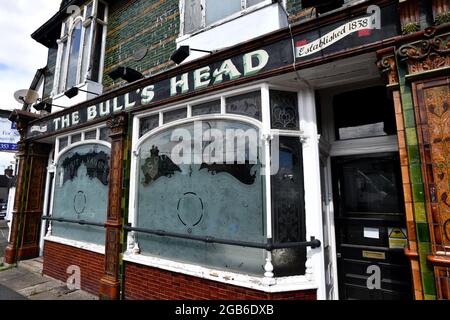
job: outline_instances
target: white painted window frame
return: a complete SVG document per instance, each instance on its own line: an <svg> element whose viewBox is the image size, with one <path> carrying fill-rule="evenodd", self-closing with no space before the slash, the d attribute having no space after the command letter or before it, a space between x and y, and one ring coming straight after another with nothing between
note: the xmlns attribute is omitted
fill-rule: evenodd
<svg viewBox="0 0 450 320"><path fill-rule="evenodd" d="M218 26L227 22L234 20L239 17L250 13L265 7L273 4L272 0L266 0L253 6L247 7L247 0L241 0L241 11L233 14L215 22L210 25L206 26L206 12L207 8L206 3L207 0L201 0L202 12L202 20L201 27L197 30L190 33L185 33L184 29L185 17L185 8L186 0L180 0L179 8L180 10L180 37L185 38L199 33ZM282 0L282 4L286 9L286 0Z"/></svg>
<svg viewBox="0 0 450 320"><path fill-rule="evenodd" d="M103 27L99 73L99 79L97 83L102 83L106 42L108 18L109 15L107 3L102 0L93 0L81 7L80 15L74 17L70 16L66 21L62 23L61 30L60 39L57 40L58 48L57 58L52 97L57 97L62 96L67 89L67 75L71 44L72 33L76 24L81 21L82 27L77 67L76 86L86 83L89 71L89 65L91 64L93 39L96 24L101 24ZM91 27L89 35L87 60L88 68L85 77L81 80L84 51L84 42L89 24ZM97 14L99 1L105 6L105 15L104 20L97 18L93 19ZM87 16L87 6L93 3L92 16ZM64 47L67 49L63 57Z"/></svg>
<svg viewBox="0 0 450 320"><path fill-rule="evenodd" d="M318 240L323 240L320 178L319 148L315 115L314 91L310 92L299 91L299 89L276 86L263 82L252 86L242 87L208 96L190 100L180 104L166 106L151 111L136 113L133 118L132 141L132 151L129 194L130 196L128 222L133 227L137 227L137 211L138 165L139 148L146 139L160 132L182 124L204 119L226 119L240 121L254 125L260 129L262 138L265 142L264 151L266 156L270 156L270 141L274 135L299 137L303 144L306 232L307 239L314 235ZM318 298L322 296L324 282L323 253L322 248L314 249L308 248L307 253L306 271L305 275L274 278L270 252L267 255L264 276L257 277L203 267L194 264L182 263L140 254L139 244L136 240L134 232L129 232L127 240L127 247L124 257L125 261L141 264L212 280L269 292L282 292L298 290L318 289ZM293 92L298 92L299 124L300 130L296 131L271 129L270 96L271 89ZM225 98L250 92L261 90L262 112L262 121L244 116L226 113ZM270 166L265 166L269 174L265 175L265 200L266 235L267 239L272 239L272 206ZM221 113L192 117L191 109L194 105L221 99ZM154 129L139 137L141 119L158 114L160 118L160 127ZM189 117L163 125L162 121L164 112L175 110L181 108L187 108ZM308 131L305 135L304 126Z"/></svg>
<svg viewBox="0 0 450 320"><path fill-rule="evenodd" d="M44 210L50 217L53 216L54 195L57 177L56 176L56 169L60 158L68 151L79 146L93 144L102 145L110 149L111 149L111 143L100 139L100 130L106 127L106 123L100 125L92 126L81 130L62 135L56 137L54 149L50 155L49 165L47 169L47 174L44 206ZM50 221L47 231L42 228L41 232L46 234L43 236L42 245L44 241L49 241L97 253L104 254L105 252L105 246L81 241L72 240L54 236L52 234L52 222ZM96 130L96 139L86 140L85 137L85 133L93 131ZM60 139L68 138L68 145L60 150ZM71 137L81 133L81 140L75 143L71 143ZM54 177L52 185L50 187L49 178L51 173L53 173ZM47 199L51 199L48 204Z"/></svg>

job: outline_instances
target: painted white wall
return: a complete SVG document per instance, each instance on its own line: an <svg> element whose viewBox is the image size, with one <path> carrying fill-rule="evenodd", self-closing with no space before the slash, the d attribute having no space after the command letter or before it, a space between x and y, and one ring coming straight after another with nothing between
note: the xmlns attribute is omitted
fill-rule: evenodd
<svg viewBox="0 0 450 320"><path fill-rule="evenodd" d="M240 43L246 42L252 39L288 26L287 18L283 10L279 4L275 3L257 10L242 15L232 20L223 23L219 25L193 35L180 36L177 40L177 47L184 45L188 45L192 48L206 50L217 50L233 46ZM190 56L184 62L192 61L208 54L199 52L192 51Z"/></svg>

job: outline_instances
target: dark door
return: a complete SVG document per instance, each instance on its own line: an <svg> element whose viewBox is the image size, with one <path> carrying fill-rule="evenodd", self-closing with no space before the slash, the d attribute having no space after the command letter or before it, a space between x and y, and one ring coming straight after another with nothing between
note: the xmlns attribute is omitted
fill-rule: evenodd
<svg viewBox="0 0 450 320"><path fill-rule="evenodd" d="M412 299L411 274L408 260L403 249L407 241L406 236L402 187L399 158L397 153L387 153L333 158L333 178L338 266L339 291L340 299L386 300L407 299Z"/></svg>

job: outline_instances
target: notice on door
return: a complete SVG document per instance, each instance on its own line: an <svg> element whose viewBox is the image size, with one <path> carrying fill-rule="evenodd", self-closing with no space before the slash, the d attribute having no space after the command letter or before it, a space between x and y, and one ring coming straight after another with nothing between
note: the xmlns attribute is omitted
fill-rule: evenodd
<svg viewBox="0 0 450 320"><path fill-rule="evenodd" d="M402 249L406 247L408 243L407 235L406 229L402 228L388 228L389 242L389 248L394 249Z"/></svg>
<svg viewBox="0 0 450 320"><path fill-rule="evenodd" d="M363 234L364 234L364 238L377 239L381 238L380 237L379 229L378 228L374 228L364 227Z"/></svg>

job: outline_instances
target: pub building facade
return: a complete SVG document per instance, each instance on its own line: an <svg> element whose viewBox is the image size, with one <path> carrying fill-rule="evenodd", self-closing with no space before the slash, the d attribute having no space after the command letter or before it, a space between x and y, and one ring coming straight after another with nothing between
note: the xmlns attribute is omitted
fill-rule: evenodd
<svg viewBox="0 0 450 320"><path fill-rule="evenodd" d="M48 65L37 73L30 89L43 91L41 100L11 114L20 132L18 176L11 235L4 259L9 264L43 255L43 274L65 281L78 269L81 274L81 288L107 299L450 299L450 273L449 132L450 124L450 9L448 0L299 1L245 0L166 0L102 1L64 0L58 12L31 36L49 49ZM233 161L221 162L203 155L215 145L215 155ZM185 162L176 161L173 150L182 144ZM228 140L216 133L240 133Z"/></svg>

